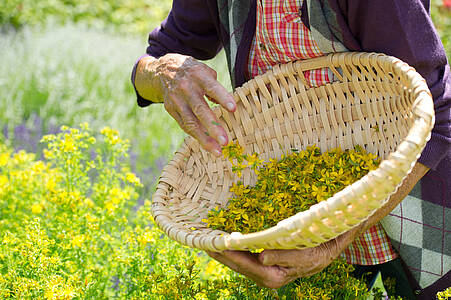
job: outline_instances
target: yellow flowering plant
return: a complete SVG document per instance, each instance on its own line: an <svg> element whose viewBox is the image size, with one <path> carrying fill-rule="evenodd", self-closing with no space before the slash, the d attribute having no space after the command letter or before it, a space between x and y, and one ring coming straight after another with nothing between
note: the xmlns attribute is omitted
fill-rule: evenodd
<svg viewBox="0 0 451 300"><path fill-rule="evenodd" d="M451 287L448 287L448 288L444 290L437 293L437 299L440 300L446 300L451 299Z"/></svg>
<svg viewBox="0 0 451 300"><path fill-rule="evenodd" d="M238 231L244 233L249 233L269 228L276 225L280 221L308 208L317 203L325 200L362 177L370 170L376 169L380 161L374 154L366 152L362 147L357 145L352 149L344 151L338 148L326 152L322 154L319 148L314 146L308 147L302 151L292 148L292 153L284 155L280 160L269 159L269 162L265 163L260 159L258 154L246 155L242 146L232 143L224 147L223 153L233 164L232 170L240 177L243 170L248 167L256 171L258 181L252 186L246 186L240 181L234 183L230 189L233 195L229 200L227 208L211 210L207 219L202 220L210 227L228 232Z"/></svg>
<svg viewBox="0 0 451 300"><path fill-rule="evenodd" d="M138 195L141 190L141 180L130 171L127 159L129 143L120 137L116 130L105 128L98 134L93 133L85 123L78 128L62 127L58 134L45 136L42 141L48 145L44 152L45 160L37 160L36 155L22 151L14 151L0 139L0 299L247 299L283 299L279 292L260 288L247 279L212 261L203 253L181 246L168 238L155 226L150 213L150 201L143 200L144 204L138 205Z"/></svg>
<svg viewBox="0 0 451 300"><path fill-rule="evenodd" d="M140 179L131 172L127 159L129 142L121 138L116 130L104 128L99 135L92 133L87 124L83 124L78 128L62 127L58 134L45 136L41 142L48 144L44 152L46 161L37 160L35 155L21 151L15 152L0 141L0 299L193 299L204 294L209 295L208 299L225 299L218 291L227 290L227 282L236 281L242 292L260 289L245 279L223 268L209 269L211 278L199 271L206 269L210 260L205 255L178 244L168 238L155 226L150 213L150 201L143 200L144 204L138 205L138 195L141 189ZM242 288L245 281L249 288Z"/></svg>
<svg viewBox="0 0 451 300"><path fill-rule="evenodd" d="M44 152L45 160L37 160L34 154L13 150L0 141L0 299L312 299L307 292L313 293L314 284L323 281L323 277L310 277L277 290L260 288L253 282L210 259L204 253L181 245L171 240L155 226L150 211L151 203L147 200L139 200L138 194L142 191L140 179L131 171L127 158L129 146L128 141L121 138L116 130L105 128L100 133L93 133L85 123L78 128L62 127L59 133L46 136L41 140L48 146ZM343 282L338 275L328 283L344 286L342 294L318 294L323 300L339 295L343 299L365 299L369 294L362 283L349 280ZM249 156L247 162L260 164L257 156ZM336 270L345 271L344 267L337 265ZM252 220L250 214L242 218ZM256 205L250 200L249 207ZM224 213L216 216L223 219ZM239 190L248 193L245 188Z"/></svg>
<svg viewBox="0 0 451 300"><path fill-rule="evenodd" d="M246 186L240 181L234 183L230 189L233 195L226 208L217 208L210 211L207 219L202 220L211 228L229 232L238 231L244 233L249 233L269 228L276 225L280 221L308 208L318 202L323 201L377 167L380 161L375 155L368 153L361 147L357 146L350 150L333 149L322 154L319 148L314 146L308 147L302 151L291 149L292 153L283 155L280 160L270 159L265 164L256 152L251 155L243 154L244 148L238 144L231 143L223 148L223 153L233 165L232 170L240 177L243 170L247 167L253 168L257 175L257 182L252 186ZM300 299L366 299L369 295L365 284L352 276L353 267L340 258L321 272L310 277L298 279L292 297ZM373 290L375 295L381 293L377 290Z"/></svg>

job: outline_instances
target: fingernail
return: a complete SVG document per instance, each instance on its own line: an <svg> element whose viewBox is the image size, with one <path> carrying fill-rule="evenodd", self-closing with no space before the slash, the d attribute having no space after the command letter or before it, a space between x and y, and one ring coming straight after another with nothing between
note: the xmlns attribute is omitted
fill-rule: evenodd
<svg viewBox="0 0 451 300"><path fill-rule="evenodd" d="M229 110L233 110L235 107L234 103L230 102L226 105L228 109Z"/></svg>
<svg viewBox="0 0 451 300"><path fill-rule="evenodd" d="M226 145L227 142L226 137L222 136L219 136L218 140L221 146L222 144L223 146Z"/></svg>

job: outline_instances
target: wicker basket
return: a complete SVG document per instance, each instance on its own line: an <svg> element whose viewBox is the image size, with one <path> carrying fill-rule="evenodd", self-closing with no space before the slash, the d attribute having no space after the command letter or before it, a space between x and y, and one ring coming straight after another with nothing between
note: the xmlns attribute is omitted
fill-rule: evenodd
<svg viewBox="0 0 451 300"><path fill-rule="evenodd" d="M272 70L248 82L233 92L238 107L235 113L230 113L217 106L214 111L231 140L239 142L245 149L246 155L257 151L263 159L278 158L292 148L304 149L309 145L315 144L323 151L340 146L344 150L358 144L384 159L378 168L327 200L280 222L275 226L266 230L250 234L228 233L208 228L201 220L207 217L208 211L218 206L225 207L231 195L228 188L239 179L231 172L231 165L224 157L218 158L202 149L195 139L187 137L181 147L163 170L153 199L152 210L156 223L173 239L183 244L205 250L220 251L227 249L243 250L260 248L267 249L298 249L312 247L338 236L369 217L374 211L383 205L410 171L429 139L434 122L433 102L425 81L414 69L394 57L373 53L335 53L327 56L275 66ZM309 89L303 71L327 67L335 74L336 82ZM251 170L245 170L241 179L245 185L256 182L256 176Z"/></svg>

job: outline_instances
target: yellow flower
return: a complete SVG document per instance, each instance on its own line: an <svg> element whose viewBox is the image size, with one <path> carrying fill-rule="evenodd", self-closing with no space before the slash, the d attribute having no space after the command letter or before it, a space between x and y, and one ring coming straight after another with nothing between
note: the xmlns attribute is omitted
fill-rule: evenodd
<svg viewBox="0 0 451 300"><path fill-rule="evenodd" d="M86 214L85 216L87 221L91 223L97 222L98 220L98 218L94 216L93 216L90 214Z"/></svg>
<svg viewBox="0 0 451 300"><path fill-rule="evenodd" d="M85 131L89 131L90 127L89 129L89 124L86 122L82 122L84 123L80 123L79 127L83 130Z"/></svg>
<svg viewBox="0 0 451 300"><path fill-rule="evenodd" d="M242 162L242 155L244 151L244 148L240 145L237 143L229 142L229 144L223 147L222 150L224 156L230 160L234 160L232 159L235 158L240 162L240 159Z"/></svg>
<svg viewBox="0 0 451 300"><path fill-rule="evenodd" d="M1 153L0 156L0 167L3 166L5 166L8 162L9 158L9 154L7 153Z"/></svg>
<svg viewBox="0 0 451 300"><path fill-rule="evenodd" d="M218 265L214 260L210 260L205 270L205 273L209 275L214 273L215 269L219 266Z"/></svg>
<svg viewBox="0 0 451 300"><path fill-rule="evenodd" d="M153 232L147 231L137 237L137 239L138 243L142 246L146 246L146 244L151 243L155 243L155 240L152 233Z"/></svg>
<svg viewBox="0 0 451 300"><path fill-rule="evenodd" d="M34 154L28 153L27 154L24 150L20 150L18 153L14 154L12 158L14 164L19 165L23 164L34 159Z"/></svg>
<svg viewBox="0 0 451 300"><path fill-rule="evenodd" d="M274 208L270 203L266 202L262 204L262 210L271 213L274 211Z"/></svg>
<svg viewBox="0 0 451 300"><path fill-rule="evenodd" d="M7 184L8 186L9 181L8 177L4 175L1 175L0 173L0 188L5 187Z"/></svg>
<svg viewBox="0 0 451 300"><path fill-rule="evenodd" d="M36 203L31 206L31 210L33 214L40 214L43 210L44 207L43 206L41 203Z"/></svg>
<svg viewBox="0 0 451 300"><path fill-rule="evenodd" d="M76 295L76 293L73 286L66 284L61 280L55 281L57 280L53 281L50 281L47 286L45 290L44 297L49 300L52 299L52 300L57 299L68 300L74 298Z"/></svg>
<svg viewBox="0 0 451 300"><path fill-rule="evenodd" d="M61 142L61 150L64 152L72 152L76 150L76 145L74 139L70 134L66 133L64 136L64 138Z"/></svg>
<svg viewBox="0 0 451 300"><path fill-rule="evenodd" d="M313 185L312 188L312 196L316 197L317 201L321 201L324 200L325 192L325 187L323 186L317 187Z"/></svg>
<svg viewBox="0 0 451 300"><path fill-rule="evenodd" d="M39 161L35 162L32 166L31 171L37 173L37 174L41 174L45 169L46 167L45 163L41 161Z"/></svg>
<svg viewBox="0 0 451 300"><path fill-rule="evenodd" d="M231 188L230 189L231 192L235 194L235 195L239 197L242 196L250 191L250 189L246 189L242 183L240 182L236 183L238 184L233 184Z"/></svg>
<svg viewBox="0 0 451 300"><path fill-rule="evenodd" d="M451 287L449 287L445 290L437 293L437 299L442 300L444 300L451 299Z"/></svg>
<svg viewBox="0 0 451 300"><path fill-rule="evenodd" d="M95 206L95 203L89 198L85 198L84 201L85 205L86 205L91 208Z"/></svg>
<svg viewBox="0 0 451 300"><path fill-rule="evenodd" d="M130 183L134 184L136 186L142 186L140 179L133 173L129 172L127 173L126 174L126 181L128 181Z"/></svg>
<svg viewBox="0 0 451 300"><path fill-rule="evenodd" d="M83 243L86 239L86 236L83 234L82 234L74 236L71 240L71 245L75 247L81 247Z"/></svg>
<svg viewBox="0 0 451 300"><path fill-rule="evenodd" d="M105 127L101 130L101 134L105 136L106 137L108 142L112 145L115 145L123 141L119 138L119 132L116 130L112 129L109 127Z"/></svg>
<svg viewBox="0 0 451 300"><path fill-rule="evenodd" d="M246 160L247 160L249 166L253 169L254 169L261 165L263 161L262 160L258 158L258 154L256 153L255 153L250 156L246 156Z"/></svg>
<svg viewBox="0 0 451 300"><path fill-rule="evenodd" d="M17 241L16 237L12 234L8 232L7 231L3 237L3 239L2 243L5 244L13 244L17 242Z"/></svg>
<svg viewBox="0 0 451 300"><path fill-rule="evenodd" d="M109 211L110 212L114 212L116 208L116 207L112 201L106 201L105 204L105 209Z"/></svg>

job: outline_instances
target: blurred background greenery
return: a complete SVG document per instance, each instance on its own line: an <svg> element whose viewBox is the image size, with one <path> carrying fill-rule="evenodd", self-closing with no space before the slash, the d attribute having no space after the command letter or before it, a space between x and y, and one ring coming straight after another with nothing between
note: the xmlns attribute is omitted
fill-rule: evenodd
<svg viewBox="0 0 451 300"><path fill-rule="evenodd" d="M165 18L171 6L171 1L140 0L136 1L79 1L57 0L33 1L6 0L0 3L0 90L0 128L15 148L40 153L42 146L38 143L43 134L56 132L61 125L75 126L82 122L88 122L95 131L105 126L117 128L123 136L129 138L132 144L130 156L133 170L139 174L147 188L144 197L150 197L150 191L161 169L185 136L173 120L165 112L160 104L147 109L137 108L135 95L130 82L130 74L134 61L145 52L148 33ZM207 63L218 70L220 80L230 91L230 83L223 54Z"/></svg>
<svg viewBox="0 0 451 300"><path fill-rule="evenodd" d="M104 126L110 126L119 130L122 136L129 138L132 142L131 159L133 170L139 174L148 189L145 194L149 197L153 184L161 169L183 138L184 134L166 113L160 104L142 110L136 106L134 93L129 78L133 63L145 51L147 44L147 34L163 20L170 9L172 1L166 0L138 0L134 1L116 0L5 0L0 2L0 129L16 149L24 149L35 152L40 152L39 138L44 134L54 132L62 125L74 126L86 121L96 130ZM433 19L449 57L451 49L451 10L443 5L442 0L433 0L431 9ZM218 57L207 63L218 71L220 81L231 91L226 64L222 52Z"/></svg>

